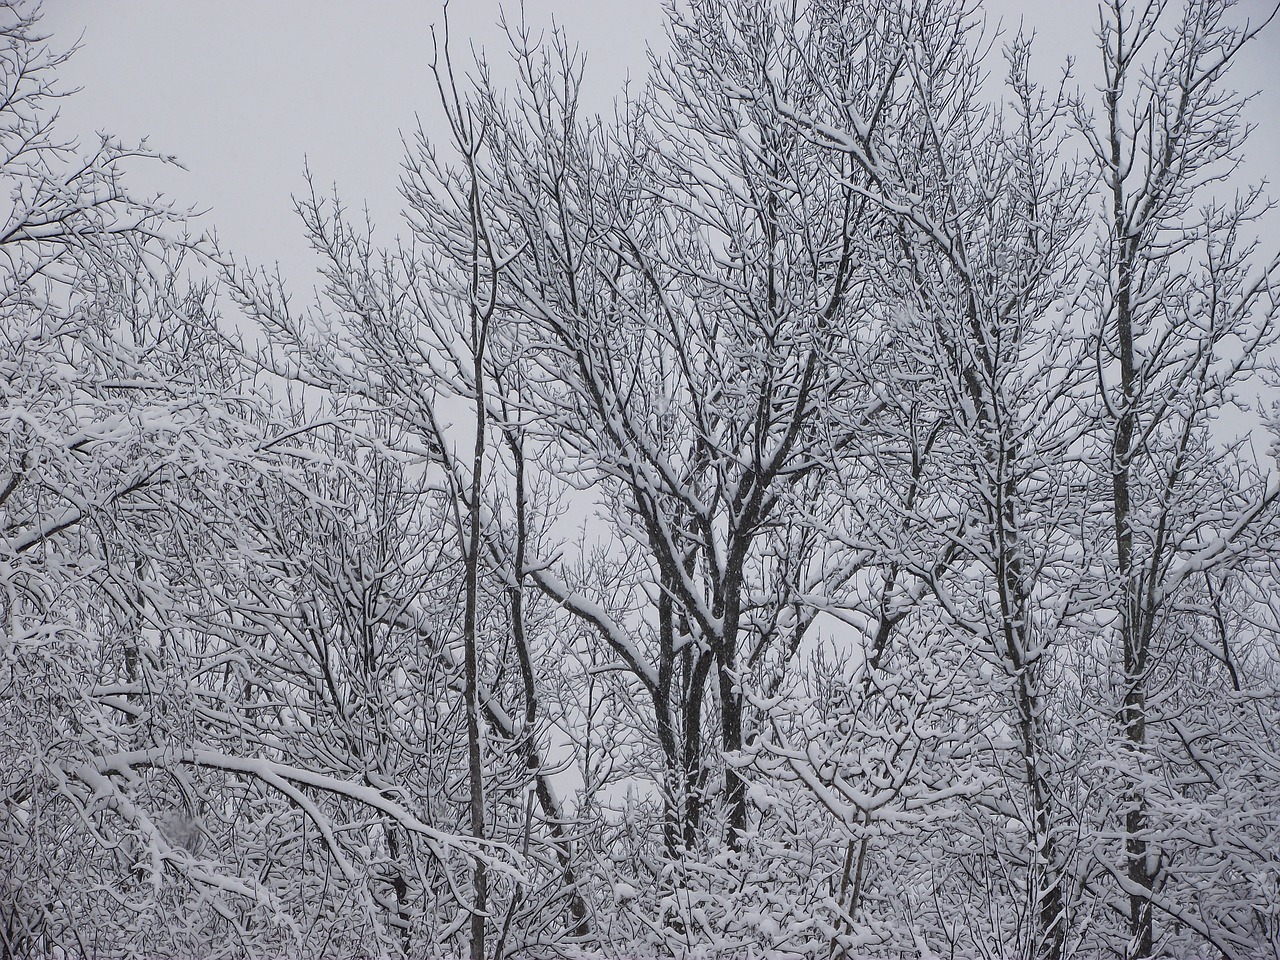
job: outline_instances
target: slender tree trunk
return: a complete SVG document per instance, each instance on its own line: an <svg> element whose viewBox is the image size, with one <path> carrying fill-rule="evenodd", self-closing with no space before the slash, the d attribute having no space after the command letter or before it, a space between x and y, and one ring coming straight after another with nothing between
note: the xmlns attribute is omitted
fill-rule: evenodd
<svg viewBox="0 0 1280 960"><path fill-rule="evenodd" d="M1120 265L1119 292L1117 298L1117 331L1122 389L1121 409L1112 444L1112 475L1113 513L1123 655L1123 697L1118 718L1133 771L1126 779L1123 801L1125 812L1125 850L1130 887L1129 902L1130 941L1126 953L1127 960L1144 960L1152 955L1154 936L1151 896L1154 881L1148 863L1148 844L1145 836L1148 823L1147 801L1141 782L1141 769L1146 747L1146 711L1145 680L1148 652L1135 566L1130 476L1135 420L1134 404L1137 391L1130 292L1133 266L1132 254L1126 242Z"/></svg>
<svg viewBox="0 0 1280 960"><path fill-rule="evenodd" d="M733 753L741 750L743 745L743 718L741 694L736 673L736 662L732 659L726 658L721 664L718 678L721 703L722 748L727 753ZM725 778L727 816L726 829L726 842L731 850L741 849L747 821L745 782L735 767L726 763Z"/></svg>
<svg viewBox="0 0 1280 960"><path fill-rule="evenodd" d="M1120 604L1120 626L1123 651L1123 698L1118 720L1134 770L1127 780L1123 800L1125 811L1125 851L1129 883L1129 941L1126 960L1141 960L1152 955L1154 936L1151 897L1153 879L1148 868L1147 829L1147 802L1141 782L1141 769L1146 743L1146 714L1145 681L1147 650L1135 564L1130 475L1137 416L1135 406L1139 389L1135 351L1133 291L1137 266L1139 237L1132 236L1128 220L1128 199L1123 182L1119 85L1123 71L1120 67L1107 97L1111 151L1113 232L1117 248L1118 271L1115 303L1117 349L1122 393L1112 442L1111 469L1115 545ZM1124 64L1129 54L1118 47L1123 39L1118 32L1116 56ZM1117 9L1117 25L1123 22Z"/></svg>
<svg viewBox="0 0 1280 960"><path fill-rule="evenodd" d="M657 736L663 757L664 773L663 794L663 844L666 857L673 862L676 858L683 839L688 846L687 822L676 734L676 725L671 706L675 682L675 620L672 601L668 592L663 588L658 601L659 633L660 646L657 685L652 695Z"/></svg>
<svg viewBox="0 0 1280 960"><path fill-rule="evenodd" d="M1022 497L1018 484L1018 450L997 412L999 397L991 392L976 369L969 367L963 371L963 382L977 414L976 427L979 436L983 471L991 493L988 518L991 528L989 547L994 558L999 607L999 628L1002 653L1015 684L1014 701L1024 772L1030 802L1035 841L1032 880L1036 898L1035 956L1044 960L1062 960L1066 952L1066 905L1056 839L1056 820L1048 760L1050 743L1043 720L1044 702L1040 681L1040 656L1033 625L1030 574L1021 529L1023 517L1019 507ZM969 302L969 324L990 376L996 362L978 319L976 303Z"/></svg>
<svg viewBox="0 0 1280 960"><path fill-rule="evenodd" d="M468 553L466 559L466 593L464 619L464 658L466 720L470 790L470 824L472 837L477 840L485 839L485 812L479 708L476 592L478 585L478 473L484 443L478 436L475 468L477 472L473 480ZM471 920L471 960L483 960L484 955L488 884L487 869L482 857L476 859L473 878L473 900Z"/></svg>
<svg viewBox="0 0 1280 960"><path fill-rule="evenodd" d="M480 714L477 614L481 537L480 533L482 480L485 450L486 411L484 372L483 368L489 316L481 312L478 301L479 294L480 218L479 190L473 178L470 197L473 222L473 257L470 311L476 421L468 509L468 539L465 558L464 659L467 740L470 789L470 824L472 837L479 842L485 838L485 809ZM484 960L488 899L487 867L482 857L477 857L474 868L470 952L471 960Z"/></svg>
<svg viewBox="0 0 1280 960"><path fill-rule="evenodd" d="M535 738L538 702L532 658L525 633L523 581L528 533L527 529L524 451L519 438L508 433L507 438L514 462L516 539L513 567L514 584L509 590L512 631L521 671L525 704L522 746L528 771L534 782L536 795L552 833L565 887L569 894L570 933L574 937L582 941L590 936L589 913L577 881L570 842L563 820L563 816L542 768L542 763ZM528 821L526 817L526 849L528 844Z"/></svg>
<svg viewBox="0 0 1280 960"><path fill-rule="evenodd" d="M727 753L740 752L743 746L743 698L737 660L742 590L742 566L746 550L746 543L734 543L727 554L722 605L718 612L722 616L723 630L720 640L718 680L720 697L722 749ZM726 828L726 843L731 850L740 850L747 825L746 783L733 764L726 762L725 781L727 815Z"/></svg>
<svg viewBox="0 0 1280 960"><path fill-rule="evenodd" d="M684 793L684 842L687 849L694 845L701 824L704 807L704 792L706 785L707 769L703 762L702 713L707 681L715 658L710 652L703 650L687 660L686 694L684 701L682 760L682 785Z"/></svg>
<svg viewBox="0 0 1280 960"><path fill-rule="evenodd" d="M1049 744L1043 717L1044 705L1040 683L1039 655L1031 623L1032 600L1028 591L1025 556L1017 534L1017 514L1013 506L1017 492L1011 479L1001 478L1001 498L995 543L998 569L1002 628L1008 661L1016 680L1015 696L1024 772L1031 803L1035 844L1033 872L1037 917L1037 956L1049 960L1062 960L1066 951L1066 907L1056 838L1057 829L1048 759Z"/></svg>
<svg viewBox="0 0 1280 960"><path fill-rule="evenodd" d="M382 825L392 866L390 880L395 897L395 923L398 928L401 956L408 960L412 952L412 927L408 901L408 885L401 862L402 849L399 835L395 826L385 820Z"/></svg>

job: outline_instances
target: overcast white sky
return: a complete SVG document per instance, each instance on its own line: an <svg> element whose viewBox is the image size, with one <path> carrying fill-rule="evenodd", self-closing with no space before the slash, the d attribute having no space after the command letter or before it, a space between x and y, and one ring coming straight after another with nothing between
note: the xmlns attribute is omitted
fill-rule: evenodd
<svg viewBox="0 0 1280 960"><path fill-rule="evenodd" d="M184 204L210 210L204 220L236 256L260 263L279 262L296 287L310 287L308 253L289 198L301 189L304 156L322 185L335 181L349 204L368 202L386 240L396 232L398 166L402 152L399 130L413 130L417 113L430 128L434 93L429 71L431 23L440 20L440 0L109 0L46 0L44 25L59 46L83 37L83 48L62 72L64 82L84 89L62 109L69 129L87 135L103 129L129 142L148 136L153 147L178 156L189 172L138 165L130 180L140 192L164 191ZM560 23L588 54L587 81L593 108L607 109L628 75L639 81L646 71L645 43L661 40L663 15L659 0L524 0L530 24ZM1089 78L1096 0L986 0L988 15L1012 27L1021 17L1038 30L1037 57L1050 62L1075 52L1083 60L1076 75ZM1252 110L1259 129L1249 149L1249 175L1280 179L1280 22L1241 63L1233 79L1239 88L1263 91ZM454 0L449 11L455 39L487 46L495 62L504 49L497 26L500 0ZM1241 0L1237 9L1246 16L1263 16L1273 0Z"/></svg>

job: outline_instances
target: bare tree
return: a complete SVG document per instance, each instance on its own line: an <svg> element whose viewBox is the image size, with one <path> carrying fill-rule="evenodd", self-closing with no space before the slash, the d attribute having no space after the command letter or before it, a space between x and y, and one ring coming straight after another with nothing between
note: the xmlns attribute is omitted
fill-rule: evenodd
<svg viewBox="0 0 1280 960"><path fill-rule="evenodd" d="M1163 643L1188 607L1204 618L1197 630L1207 630L1214 588L1260 549L1259 538L1275 524L1276 484L1255 466L1243 441L1225 444L1211 434L1210 421L1238 404L1277 336L1275 282L1280 261L1258 263L1246 231L1267 205L1256 188L1225 199L1218 188L1237 166L1246 131L1241 113L1247 99L1223 85L1228 69L1240 51L1277 13L1273 7L1259 23L1233 24L1229 2L1129 5L1113 2L1099 7L1102 72L1099 106L1081 103L1077 121L1087 140L1099 194L1107 198L1089 301L1097 319L1094 350L1103 437L1110 448L1096 467L1110 482L1111 597L1120 678L1115 686L1115 716L1122 738L1124 866L1110 872L1130 902L1126 957L1152 957L1157 951L1156 917L1169 867L1152 810L1150 779L1159 764L1161 708L1150 705L1163 699L1160 659L1178 655ZM1231 669L1230 638L1223 638L1223 669Z"/></svg>
<svg viewBox="0 0 1280 960"><path fill-rule="evenodd" d="M296 314L279 283L229 270L238 301L269 335L261 367L315 393L362 466L305 446L317 469L278 470L251 516L272 572L226 608L224 635L267 635L238 681L235 723L198 710L205 738L254 729L247 716L270 712L279 727L268 767L200 746L190 765L245 776L239 797L274 789L301 804L329 791L314 825L374 824L378 842L360 849L340 837L294 846L346 863L353 916L403 954L445 945L474 955L628 948L1042 957L1203 949L1244 956L1276 940L1267 902L1274 824L1275 479L1212 421L1257 386L1273 337L1272 263L1256 263L1246 233L1267 204L1257 192L1228 205L1210 196L1238 153L1240 97L1220 92L1223 69L1252 32L1227 26L1227 3L1111 4L1103 14L1101 99L1036 85L1028 39L1010 39L996 98L982 74L994 60L976 3L698 0L671 11L669 44L647 85L606 120L582 111L583 60L562 37L510 26L513 84L506 91L481 56L465 79L437 62L447 132L413 139L402 172L408 237L383 249L330 198L311 193L298 206L326 268L318 308ZM451 719L430 725L438 750L413 746L421 704L391 691L394 655L412 664ZM279 706L329 671L321 737ZM295 564L286 549L301 530L341 562ZM375 473L372 487L326 483L328 470ZM394 579L389 569L431 554L431 575ZM275 425L281 447L319 424ZM361 661L366 635L398 651ZM297 528L267 522L287 502ZM128 771L161 765L147 752ZM407 757L437 766L417 777Z"/></svg>

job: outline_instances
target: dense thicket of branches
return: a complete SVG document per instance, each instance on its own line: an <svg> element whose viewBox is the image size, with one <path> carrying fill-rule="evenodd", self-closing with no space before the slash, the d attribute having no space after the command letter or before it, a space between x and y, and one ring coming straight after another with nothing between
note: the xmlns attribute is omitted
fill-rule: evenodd
<svg viewBox="0 0 1280 960"><path fill-rule="evenodd" d="M1269 202L1236 176L1248 129L1228 68L1257 30L1226 0L1105 0L1094 61L1048 89L1026 37L993 37L970 0L690 0L675 5L648 83L606 120L580 109L583 60L564 38L511 27L509 87L481 59L459 72L443 32L434 52L443 130L418 133L401 168L406 234L384 247L331 196L313 191L297 209L325 268L315 305L298 312L280 281L191 239L179 214L127 191L119 166L146 153L106 140L89 154L57 138L57 66L26 2L0 3L0 160L9 197L0 245L0 957L321 956L1280 957L1280 488L1273 417L1280 261L1260 254L1253 233Z"/></svg>

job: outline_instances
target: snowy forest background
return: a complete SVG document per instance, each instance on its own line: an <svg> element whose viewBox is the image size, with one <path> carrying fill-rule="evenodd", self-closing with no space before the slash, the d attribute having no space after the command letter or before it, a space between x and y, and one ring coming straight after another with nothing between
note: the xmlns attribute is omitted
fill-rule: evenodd
<svg viewBox="0 0 1280 960"><path fill-rule="evenodd" d="M181 210L146 197L150 146L70 143L57 122L66 44L46 37L29 1L0 2L0 160L6 195L0 249L0 957L1216 957L1280 957L1280 425L1276 416L1280 259L1256 242L1270 199L1239 173L1249 129L1230 66L1274 10L1219 0L1109 0L1097 8L1098 49L1064 74L1050 43L994 32L971 0L680 0L650 73L602 117L580 107L583 59L569 36L509 23L510 83L441 26L432 54L442 123L408 138L401 174L404 221L384 239L334 191L317 186L296 207L324 269L315 297L211 241Z"/></svg>

